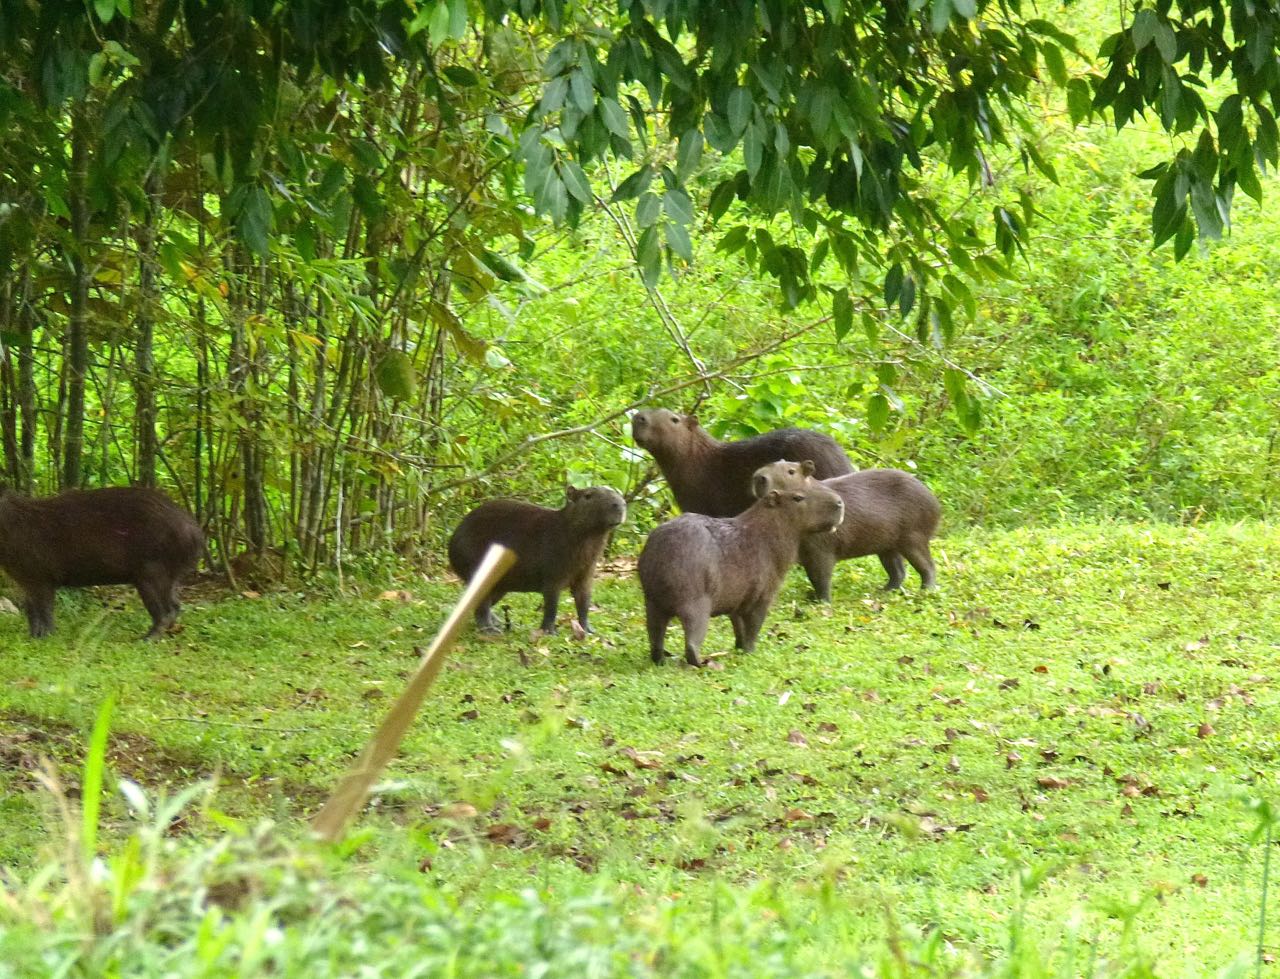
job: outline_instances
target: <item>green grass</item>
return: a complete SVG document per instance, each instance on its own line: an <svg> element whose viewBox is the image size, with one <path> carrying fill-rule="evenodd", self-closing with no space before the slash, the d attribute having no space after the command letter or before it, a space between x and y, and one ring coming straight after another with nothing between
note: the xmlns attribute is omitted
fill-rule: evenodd
<svg viewBox="0 0 1280 979"><path fill-rule="evenodd" d="M637 585L629 575L599 582L594 639L532 639L537 599L510 598L513 632L497 642L466 635L428 700L339 875L412 871L416 887L443 887L474 912L488 896L534 887L544 900L575 900L599 885L630 927L702 935L722 911L750 931L790 908L786 929L805 938L790 967L820 962L824 942L846 949L879 948L890 920L935 935L965 956L998 957L1010 943L1027 867L1047 877L1025 895L1025 941L1100 958L1139 948L1170 975L1202 974L1252 952L1257 932L1262 860L1241 795L1276 798L1280 535L1264 523L1197 527L1110 525L959 534L937 542L940 592L884 596L877 561L840 564L832 610L809 604L802 575L794 570L753 655L734 654L728 620L715 620L705 650L725 653L711 670L649 664ZM291 593L194 601L181 634L156 644L136 643L146 618L133 598L104 613L94 595L62 601L54 639L28 643L14 618L0 623L0 861L25 872L35 863L48 823L26 770L35 754L52 753L74 772L102 700L115 696L110 767L151 788L217 775L220 791L186 826L199 838L216 836L225 822L214 809L250 822L268 815L295 834L370 734L459 589L421 579L379 583L356 596L321 598ZM116 796L104 806L104 846L122 838L127 812ZM376 598L391 586L411 590L409 602Z"/></svg>

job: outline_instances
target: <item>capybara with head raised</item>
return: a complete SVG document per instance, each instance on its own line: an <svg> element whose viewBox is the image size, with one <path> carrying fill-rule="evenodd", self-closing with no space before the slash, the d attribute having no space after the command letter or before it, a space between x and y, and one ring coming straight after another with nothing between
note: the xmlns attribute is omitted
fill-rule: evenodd
<svg viewBox="0 0 1280 979"><path fill-rule="evenodd" d="M795 562L800 539L811 533L831 533L841 522L844 507L839 496L817 483L795 492L770 492L737 517L719 518L687 513L656 528L649 536L638 560L638 572L644 595L651 658L659 664L665 656L665 635L671 618L679 618L684 629L686 662L695 666L701 665L700 651L711 616L729 615L738 649L752 651L767 612L776 597L789 566Z"/></svg>
<svg viewBox="0 0 1280 979"><path fill-rule="evenodd" d="M203 533L190 513L157 490L137 487L115 487L87 490L72 490L47 498L30 498L0 489L0 565L23 590L30 635L39 638L53 631L54 594L57 588L117 584L134 584L153 622L147 638L159 637L173 625L180 610L179 587L182 579L196 567L203 548Z"/></svg>
<svg viewBox="0 0 1280 979"><path fill-rule="evenodd" d="M780 429L736 442L721 442L711 437L692 415L682 415L663 409L647 409L636 412L632 419L632 433L637 444L652 454L669 484L680 508L685 512L728 518L744 511L754 502L751 486L752 474L762 466L786 457L813 460L819 479L851 472L854 468L842 448L829 436L809 430L793 428Z"/></svg>
<svg viewBox="0 0 1280 979"><path fill-rule="evenodd" d="M515 551L518 560L475 610L476 626L483 632L500 631L491 609L509 592L534 592L543 594L542 631L554 632L560 592L568 587L575 601L578 623L589 633L588 616L595 569L611 531L624 521L627 507L621 495L609 487L567 488L565 505L557 510L506 498L485 502L465 516L450 538L448 550L450 564L458 575L469 582L490 544L499 543Z"/></svg>
<svg viewBox="0 0 1280 979"><path fill-rule="evenodd" d="M876 554L888 574L887 591L901 587L905 576L904 557L920 575L923 589L935 587L935 569L928 543L938 528L942 508L934 494L914 476L898 469L871 469L822 480L815 479L813 467L807 462L799 463L782 460L761 468L753 475L752 490L761 497L772 491L788 491L821 485L837 493L844 502L845 520L834 534L813 534L800 542L799 563L803 566L819 600L829 602L835 561Z"/></svg>

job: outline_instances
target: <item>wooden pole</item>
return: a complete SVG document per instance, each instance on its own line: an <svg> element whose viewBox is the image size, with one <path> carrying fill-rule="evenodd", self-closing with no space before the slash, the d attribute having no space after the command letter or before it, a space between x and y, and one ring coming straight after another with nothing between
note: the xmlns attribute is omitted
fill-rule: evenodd
<svg viewBox="0 0 1280 979"><path fill-rule="evenodd" d="M346 826L363 805L371 788L397 751L426 694L439 674L448 651L479 603L515 561L515 552L495 543L489 548L459 601L423 656L418 668L351 770L344 776L332 795L311 821L312 829L325 842L336 842L341 839Z"/></svg>

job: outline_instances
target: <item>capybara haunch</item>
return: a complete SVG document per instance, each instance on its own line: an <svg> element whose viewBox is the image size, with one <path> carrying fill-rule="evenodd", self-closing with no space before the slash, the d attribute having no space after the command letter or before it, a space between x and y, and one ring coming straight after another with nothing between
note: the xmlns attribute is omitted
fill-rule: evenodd
<svg viewBox="0 0 1280 979"><path fill-rule="evenodd" d="M727 518L743 512L754 502L750 478L759 467L784 458L808 459L814 461L818 479L853 472L853 466L840 446L829 436L809 430L792 428L776 430L736 442L721 442L711 437L692 415L681 415L661 408L637 411L632 420L633 436L637 444L651 453L661 469L682 511Z"/></svg>
<svg viewBox="0 0 1280 979"><path fill-rule="evenodd" d="M772 491L788 491L820 485L836 492L844 502L845 518L835 534L813 534L800 543L799 557L819 600L830 602L833 566L835 561L876 554L888 574L887 591L901 587L905 576L904 557L920 575L924 589L935 586L935 571L929 544L939 524L941 508L936 496L915 477L898 469L871 469L819 481L814 479L814 469L808 462L798 463L782 460L761 468L753 477L753 491L760 497Z"/></svg>
<svg viewBox="0 0 1280 979"><path fill-rule="evenodd" d="M158 490L133 487L116 487L69 491L47 498L30 498L0 489L0 565L25 592L25 608L31 637L45 636L53 630L54 594L57 588L115 584L133 584L154 623L146 638L155 638L170 629L179 614L179 584L198 562L203 546L203 534L193 516Z"/></svg>
<svg viewBox="0 0 1280 979"><path fill-rule="evenodd" d="M476 626L485 633L499 631L491 608L509 592L534 592L543 594L542 631L554 632L560 592L568 587L572 592L580 625L589 632L588 617L595 568L611 531L625 520L626 506L622 496L607 486L579 490L569 486L564 507L558 510L509 499L486 501L463 518L448 543L449 564L464 581L471 578L489 546L496 542L516 551L517 561L475 611Z"/></svg>
<svg viewBox="0 0 1280 979"><path fill-rule="evenodd" d="M711 616L728 615L732 622L736 647L748 652L752 650L766 615L777 594L789 566L795 562L800 538L810 533L829 533L842 522L843 505L838 495L817 483L811 487L787 493L771 492L755 502L747 511L731 519L687 513L656 528L649 536L638 560L638 574L643 588L651 656L656 664L665 658L665 636L670 619L678 616L684 629L686 662L700 666L700 650Z"/></svg>

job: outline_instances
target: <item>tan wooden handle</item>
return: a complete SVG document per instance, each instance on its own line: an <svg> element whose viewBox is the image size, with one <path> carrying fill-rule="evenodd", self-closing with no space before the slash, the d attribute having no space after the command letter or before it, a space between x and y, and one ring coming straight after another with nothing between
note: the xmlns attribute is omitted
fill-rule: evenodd
<svg viewBox="0 0 1280 979"><path fill-rule="evenodd" d="M342 838L345 827L363 805L371 788L396 753L427 692L437 678L448 651L479 603L516 560L516 552L497 544L490 546L460 599L424 654L417 670L350 771L342 779L328 800L312 819L311 825L317 835L326 842L336 842Z"/></svg>

